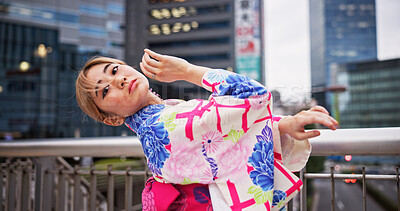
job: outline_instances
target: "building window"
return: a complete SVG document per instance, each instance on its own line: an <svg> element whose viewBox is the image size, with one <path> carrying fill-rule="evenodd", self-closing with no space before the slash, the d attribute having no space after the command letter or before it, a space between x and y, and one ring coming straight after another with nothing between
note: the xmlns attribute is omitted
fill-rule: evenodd
<svg viewBox="0 0 400 211"><path fill-rule="evenodd" d="M107 13L106 12L105 8L101 6L92 4L81 4L80 6L80 10L83 14L88 15L92 15L101 17L105 17Z"/></svg>

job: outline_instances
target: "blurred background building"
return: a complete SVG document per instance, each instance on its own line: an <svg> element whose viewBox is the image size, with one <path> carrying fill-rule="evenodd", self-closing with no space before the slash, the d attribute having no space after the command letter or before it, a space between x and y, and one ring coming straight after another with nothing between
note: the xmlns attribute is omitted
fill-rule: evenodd
<svg viewBox="0 0 400 211"><path fill-rule="evenodd" d="M149 0L147 1L127 1L127 8L126 25L126 60L130 65L138 67L144 48L149 48L159 53L178 56L194 64L215 68L223 68L246 75L260 82L264 81L263 45L263 35L262 31L263 9L262 1L257 0ZM162 98L178 98L182 99L207 98L209 93L202 88L182 81L169 84L163 84L151 81L154 90L161 94Z"/></svg>
<svg viewBox="0 0 400 211"><path fill-rule="evenodd" d="M97 1L91 0L71 0L67 1L55 0L6 0L0 2L0 88L0 137L9 140L27 138L101 136L133 134L124 126L112 127L94 122L78 108L75 98L75 79L79 70L89 58L95 55L103 55L125 60L131 65L137 68L145 47L161 53L175 55L195 64L216 68L223 68L243 74L262 82L264 78L263 24L263 6L261 0L148 0L138 1L108 0ZM185 82L177 82L166 86L151 80L153 88L165 98L189 99L194 98L208 98L209 92Z"/></svg>
<svg viewBox="0 0 400 211"><path fill-rule="evenodd" d="M0 108L0 137L7 139L30 138L86 136L120 135L125 129L104 126L91 120L81 112L76 103L74 85L78 70L88 58L94 55L105 55L124 59L124 40L125 6L123 0L96 1L74 0L65 1L41 0L24 1L20 0L6 1L0 1Z"/></svg>
<svg viewBox="0 0 400 211"><path fill-rule="evenodd" d="M392 60L348 63L338 66L338 84L342 84L347 87L347 91L339 95L339 107L341 124L341 128L391 127L398 127L400 124L400 63L400 59L390 59Z"/></svg>
<svg viewBox="0 0 400 211"><path fill-rule="evenodd" d="M323 105L334 114L334 91L330 87L336 85L335 74L332 70L337 64L349 62L354 62L370 60L377 60L376 22L375 5L375 0L310 0L310 18L311 62L311 83L313 95L319 105Z"/></svg>

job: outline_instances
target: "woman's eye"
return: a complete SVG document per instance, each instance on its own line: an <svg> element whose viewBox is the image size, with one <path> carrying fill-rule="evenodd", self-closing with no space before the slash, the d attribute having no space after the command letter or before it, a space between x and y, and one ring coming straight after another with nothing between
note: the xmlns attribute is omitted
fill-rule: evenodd
<svg viewBox="0 0 400 211"><path fill-rule="evenodd" d="M103 96L103 100L104 98L108 92L109 90L109 86L106 86L103 90L103 94L102 92Z"/></svg>
<svg viewBox="0 0 400 211"><path fill-rule="evenodd" d="M112 74L115 75L118 70L118 66L115 66L112 70Z"/></svg>

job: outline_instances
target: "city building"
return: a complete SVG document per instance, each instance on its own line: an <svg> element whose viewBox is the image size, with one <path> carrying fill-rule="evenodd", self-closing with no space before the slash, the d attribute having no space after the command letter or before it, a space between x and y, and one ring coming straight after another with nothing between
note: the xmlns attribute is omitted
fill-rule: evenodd
<svg viewBox="0 0 400 211"><path fill-rule="evenodd" d="M5 0L0 2L0 19L5 21L18 22L56 28L59 32L59 43L77 45L79 52L96 52L122 59L124 59L124 37L125 9L124 0L105 0L101 1L81 0L71 0L67 1L57 0L33 0L29 1L19 0Z"/></svg>
<svg viewBox="0 0 400 211"><path fill-rule="evenodd" d="M337 65L341 63L373 60L377 59L376 23L375 4L375 0L309 0L310 12L310 33L311 55L311 78L313 97L317 100L318 104L325 106L329 110L333 110L332 105L335 89L331 88L337 83L333 80L336 78L332 70Z"/></svg>
<svg viewBox="0 0 400 211"><path fill-rule="evenodd" d="M0 1L0 78L0 139L8 139L55 137L105 136L126 134L128 130L123 127L111 127L96 123L81 112L77 105L75 98L75 79L79 70L87 59L94 55L104 55L124 59L124 34L125 8L124 1L104 1L72 0L68 1L38 0L29 1L13 0L13 1Z"/></svg>
<svg viewBox="0 0 400 211"><path fill-rule="evenodd" d="M400 127L400 59L390 59L392 60L361 62L338 65L338 69L337 82L347 87L347 91L339 94L338 102L340 113L340 122L341 128L354 128L377 127Z"/></svg>
<svg viewBox="0 0 400 211"><path fill-rule="evenodd" d="M262 82L264 76L263 65L263 52L262 15L262 1L258 0L149 0L145 1L126 1L126 10L132 12L126 13L126 59L127 63L137 68L143 54L143 48L149 48L160 53L181 57L194 64L215 68L221 68L240 73ZM178 98L182 99L207 98L209 93L202 88L182 81L166 84L151 80L154 90L161 94L162 98Z"/></svg>

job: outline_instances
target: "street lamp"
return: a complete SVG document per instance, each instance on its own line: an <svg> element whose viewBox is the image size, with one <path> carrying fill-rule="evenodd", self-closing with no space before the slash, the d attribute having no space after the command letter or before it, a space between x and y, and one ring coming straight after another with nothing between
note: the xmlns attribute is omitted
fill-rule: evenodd
<svg viewBox="0 0 400 211"><path fill-rule="evenodd" d="M26 61L22 61L19 66L20 71L24 72L28 71L29 67L30 69L30 64L27 62Z"/></svg>
<svg viewBox="0 0 400 211"><path fill-rule="evenodd" d="M36 52L35 52L37 56L43 59L47 57L47 53L48 54L52 52L52 48L51 47L47 47L43 44L39 44L37 50L36 48Z"/></svg>

